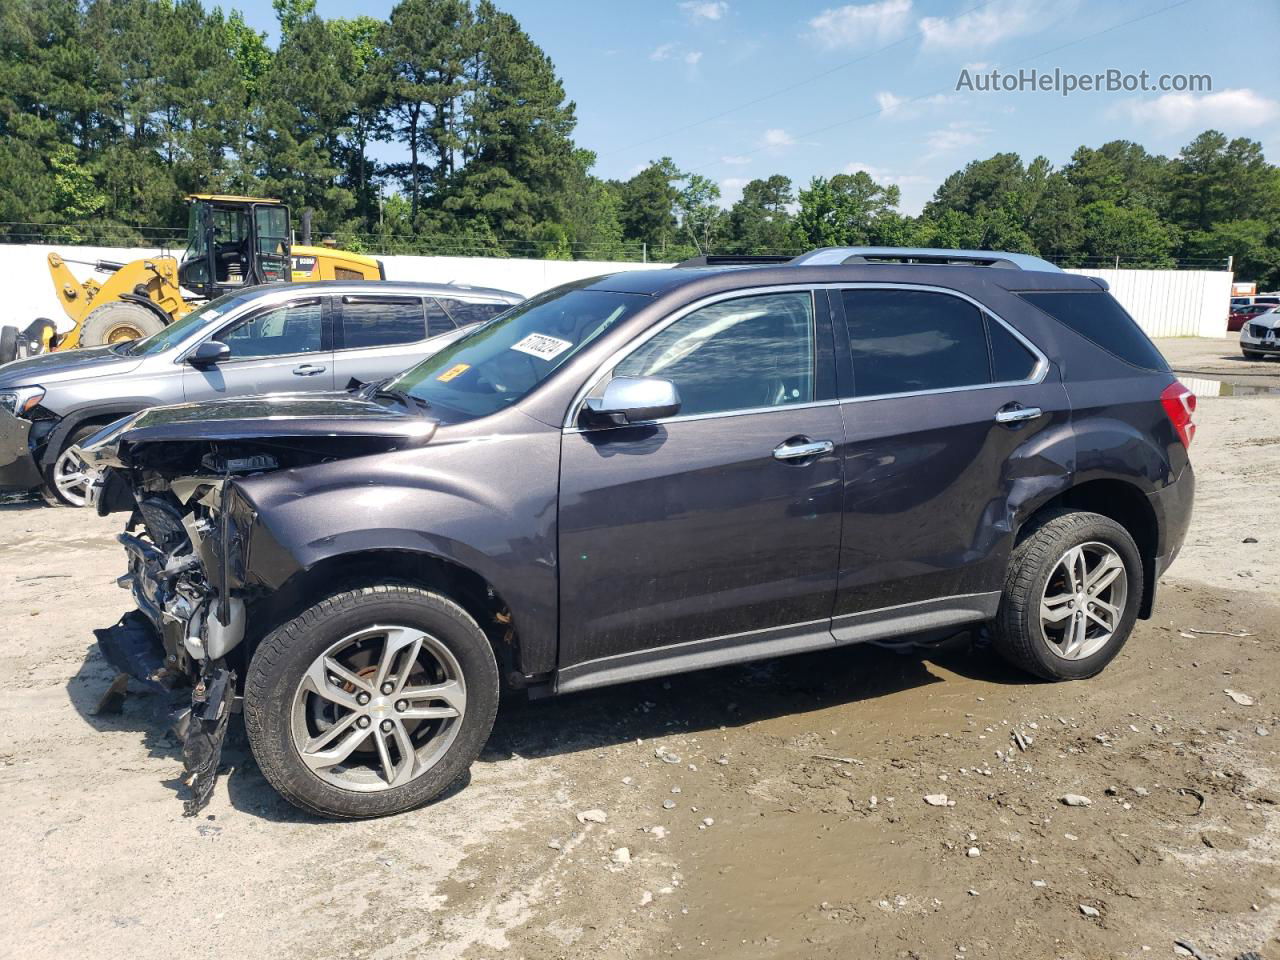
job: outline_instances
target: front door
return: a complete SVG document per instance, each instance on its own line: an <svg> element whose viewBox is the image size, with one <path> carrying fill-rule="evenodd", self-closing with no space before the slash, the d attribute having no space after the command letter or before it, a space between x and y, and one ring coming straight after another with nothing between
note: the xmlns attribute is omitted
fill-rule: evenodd
<svg viewBox="0 0 1280 960"><path fill-rule="evenodd" d="M631 676L665 672L678 661L681 669L831 643L829 624L834 594L841 521L841 417L834 395L831 335L823 296L819 315L811 291L788 291L721 300L689 312L647 339L595 384L590 395L598 395L611 375L660 377L675 383L683 403L677 416L651 424L591 429L568 428L563 436L559 522L561 638L561 690Z"/></svg>
<svg viewBox="0 0 1280 960"><path fill-rule="evenodd" d="M261 309L234 321L211 337L227 344L231 350L230 358L217 364L201 368L186 366L183 375L184 396L189 401L282 392L329 390L334 389L333 350L325 314L324 297L308 297Z"/></svg>
<svg viewBox="0 0 1280 960"><path fill-rule="evenodd" d="M861 288L832 292L846 316L847 343L840 343L844 429L845 520L833 633L843 642L892 633L947 627L992 615L1003 583L1011 541L1010 502L1054 484L1069 467L1042 450L1042 431L1067 428L1070 414L1066 393L1056 372L1028 342L966 298L942 292L893 288Z"/></svg>

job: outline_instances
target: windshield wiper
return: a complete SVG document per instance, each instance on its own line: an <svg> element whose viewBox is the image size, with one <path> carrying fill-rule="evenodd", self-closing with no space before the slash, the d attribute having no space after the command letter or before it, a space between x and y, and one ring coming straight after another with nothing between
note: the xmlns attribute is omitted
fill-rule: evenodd
<svg viewBox="0 0 1280 960"><path fill-rule="evenodd" d="M424 410L430 408L430 403L426 400L401 389L383 386L379 386L371 395L375 398L384 398L393 399L399 402L407 408L417 407Z"/></svg>

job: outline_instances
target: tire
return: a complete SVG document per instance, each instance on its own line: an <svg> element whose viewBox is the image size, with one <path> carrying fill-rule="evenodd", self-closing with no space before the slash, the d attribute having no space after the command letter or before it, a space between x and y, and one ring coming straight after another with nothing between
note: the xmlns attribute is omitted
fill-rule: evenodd
<svg viewBox="0 0 1280 960"><path fill-rule="evenodd" d="M142 305L127 300L107 303L93 309L81 323L80 346L95 346L117 343L149 336L162 330L166 324L160 317Z"/></svg>
<svg viewBox="0 0 1280 960"><path fill-rule="evenodd" d="M17 359L18 331L16 327L9 325L0 327L0 365Z"/></svg>
<svg viewBox="0 0 1280 960"><path fill-rule="evenodd" d="M89 506L88 487L80 483L69 483L68 479L79 465L83 469L83 460L78 465L73 462L74 454L72 449L106 425L99 423L78 428L72 432L54 459L42 471L45 482L44 497L49 504L76 507ZM88 476L84 484L92 483L92 477ZM81 469L80 474L87 472Z"/></svg>
<svg viewBox="0 0 1280 960"><path fill-rule="evenodd" d="M326 598L271 632L253 654L244 685L244 718L251 749L266 779L285 799L309 813L327 817L364 819L401 813L430 802L466 773L490 735L499 699L499 671L488 638L465 609L443 595L405 584L386 584L350 590ZM402 687L383 698L377 675L393 640L414 653L413 667L402 652L393 653L384 681ZM320 765L345 749L348 759ZM419 649L404 641L415 633L421 635ZM450 695L426 696L423 691L451 689ZM407 771L398 765L412 752L414 762ZM413 712L434 712L430 719L413 719ZM401 736L409 736L410 751L400 750ZM336 706L333 697L342 697L349 706ZM382 733L385 724L393 724L393 732ZM452 708L456 716L439 717ZM309 745L311 763L303 759Z"/></svg>
<svg viewBox="0 0 1280 960"><path fill-rule="evenodd" d="M1056 511L1041 518L1012 552L1003 594L993 629L994 648L1010 663L1038 677L1055 681L1082 679L1096 675L1119 653L1134 626L1143 595L1143 565L1136 544L1126 529L1108 517L1089 512ZM1077 549L1085 570L1084 587L1069 585L1067 565ZM1122 569L1108 582L1117 560ZM1093 579L1098 593L1090 595L1088 585ZM1042 621L1042 616L1052 617L1054 622Z"/></svg>

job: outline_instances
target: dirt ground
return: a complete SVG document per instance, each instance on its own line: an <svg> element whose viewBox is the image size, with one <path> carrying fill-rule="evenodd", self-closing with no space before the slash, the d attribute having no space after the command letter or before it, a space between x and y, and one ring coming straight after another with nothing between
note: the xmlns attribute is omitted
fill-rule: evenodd
<svg viewBox="0 0 1280 960"><path fill-rule="evenodd" d="M1205 398L1192 455L1198 475L1198 507L1186 551L1161 584L1157 611L1104 674L1086 683L1032 683L968 644L912 656L856 647L503 707L492 741L466 786L414 814L368 823L326 823L305 818L270 791L240 740L223 756L230 768L202 816L184 820L177 796L180 760L160 696L131 694L120 717L90 715L113 675L94 649L92 628L111 624L131 603L113 581L124 568L115 519L29 504L0 507L0 850L0 956L379 958L787 957L1066 958L1280 955L1280 394ZM1163 345L1180 369L1256 384L1280 373L1280 365L1228 360L1231 341L1172 341ZM608 822L580 824L577 813L602 809ZM1065 806L1065 794L1088 796L1089 806Z"/></svg>

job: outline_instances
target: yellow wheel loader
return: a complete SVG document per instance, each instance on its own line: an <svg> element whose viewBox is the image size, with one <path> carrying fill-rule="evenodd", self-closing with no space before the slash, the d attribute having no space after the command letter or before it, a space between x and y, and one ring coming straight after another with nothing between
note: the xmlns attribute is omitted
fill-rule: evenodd
<svg viewBox="0 0 1280 960"><path fill-rule="evenodd" d="M198 303L247 286L291 280L386 279L383 264L375 258L325 247L293 244L289 207L279 200L226 195L204 194L187 197L190 209L187 246L181 258L158 256L122 263L104 260L76 261L51 252L47 260L57 296L73 327L59 336L55 322L41 317L21 332L13 327L0 328L0 362L37 353L121 342L153 334L193 309ZM78 281L67 264L81 264L107 276L105 280ZM304 241L309 239L309 222L304 213Z"/></svg>

